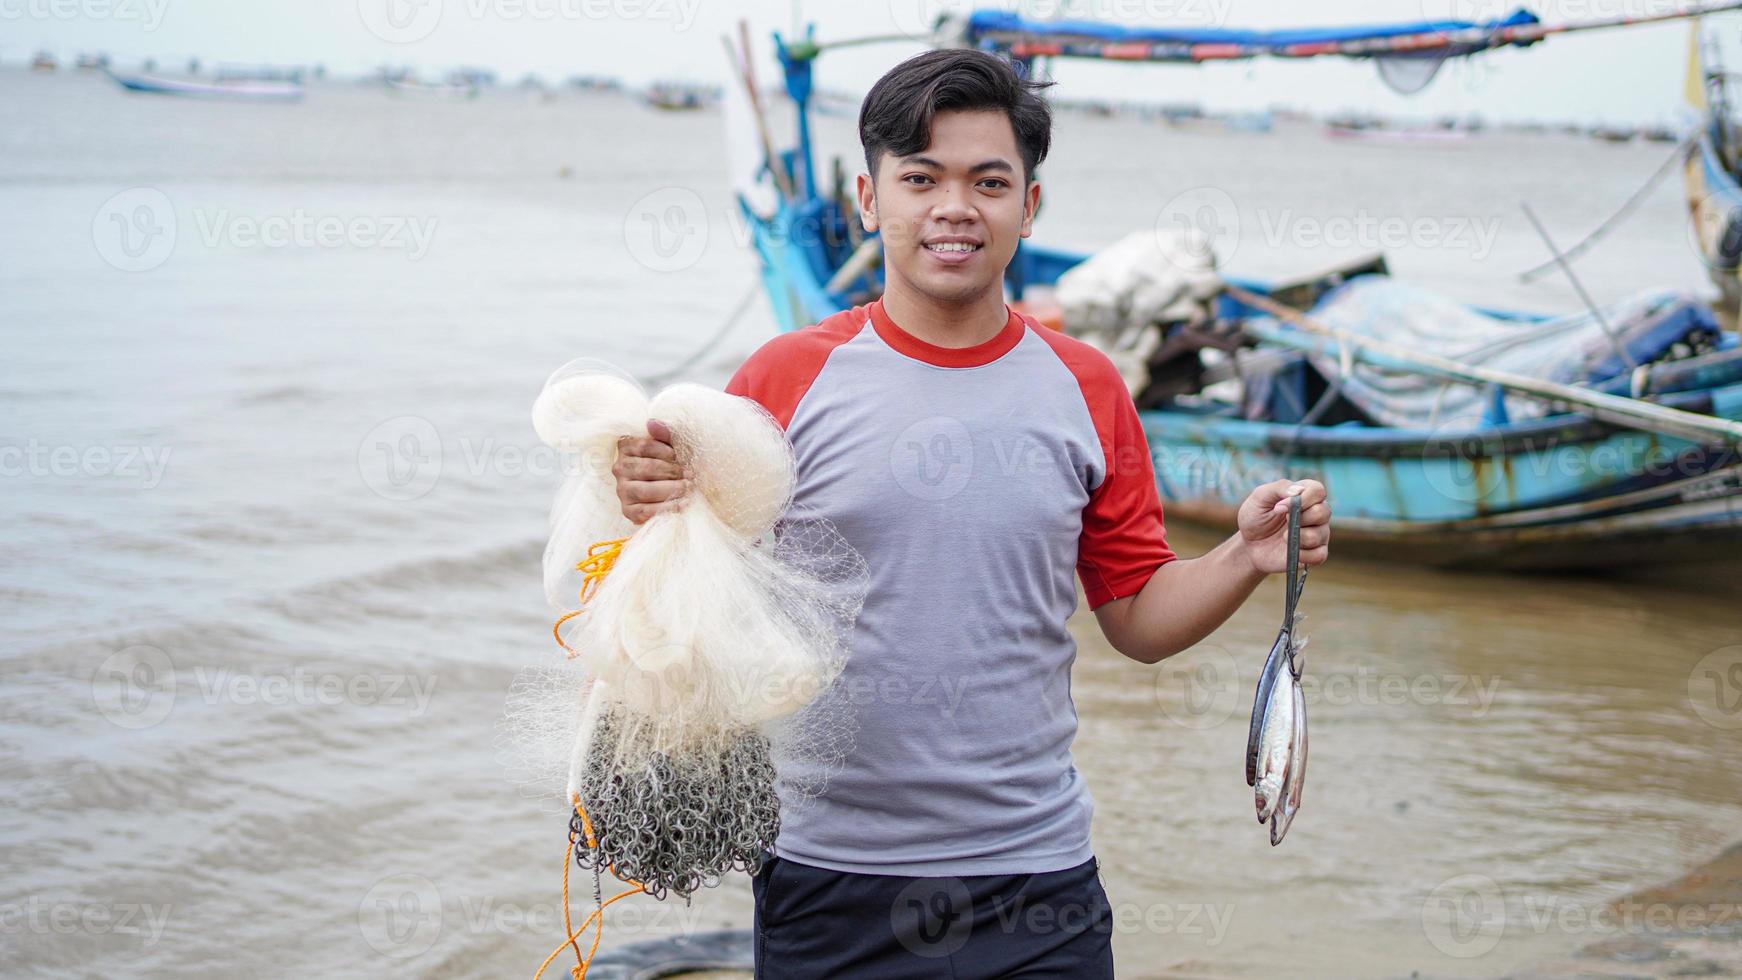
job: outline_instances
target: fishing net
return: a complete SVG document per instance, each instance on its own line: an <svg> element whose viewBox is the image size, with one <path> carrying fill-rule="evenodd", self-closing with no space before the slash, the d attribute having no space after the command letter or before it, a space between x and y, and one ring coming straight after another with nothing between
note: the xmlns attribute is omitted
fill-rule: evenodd
<svg viewBox="0 0 1742 980"><path fill-rule="evenodd" d="M789 444L773 418L751 401L694 384L675 384L649 399L635 382L607 364L574 361L552 376L534 406L533 423L541 439L574 461L553 508L543 571L547 597L561 611L556 640L571 652L569 663L523 673L511 699L510 722L525 769L554 776L557 741L569 745L563 777L574 814L575 855L580 865L638 883L653 895L688 895L734 869L754 872L778 833L782 798L790 808L813 800L850 745L852 726L846 700L835 688L867 581L864 563L828 522L792 507L795 467ZM620 436L644 436L650 416L669 424L678 461L694 474L685 504L636 526L622 516L611 470Z"/></svg>
<svg viewBox="0 0 1742 980"><path fill-rule="evenodd" d="M1403 95L1412 95L1421 91L1432 81L1449 56L1442 53L1427 54L1411 53L1398 55L1380 56L1374 58L1381 79L1391 90Z"/></svg>

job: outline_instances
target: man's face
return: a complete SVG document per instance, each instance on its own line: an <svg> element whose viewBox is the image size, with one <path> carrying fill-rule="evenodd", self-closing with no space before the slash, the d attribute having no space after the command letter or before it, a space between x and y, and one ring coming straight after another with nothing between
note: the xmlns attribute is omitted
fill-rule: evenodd
<svg viewBox="0 0 1742 980"><path fill-rule="evenodd" d="M910 156L881 155L874 179L861 175L857 181L861 218L868 230L881 231L889 289L909 288L943 305L964 305L990 292L1001 292L1001 278L1021 238L1028 236L1039 199L1039 182L1027 183L1015 134L1007 115L999 110L948 110L935 114L927 148Z"/></svg>

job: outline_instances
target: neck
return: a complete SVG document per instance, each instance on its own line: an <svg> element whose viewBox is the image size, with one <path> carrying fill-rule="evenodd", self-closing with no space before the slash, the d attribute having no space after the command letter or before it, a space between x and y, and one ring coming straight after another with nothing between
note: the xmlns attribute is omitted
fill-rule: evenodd
<svg viewBox="0 0 1742 980"><path fill-rule="evenodd" d="M911 290L895 288L886 291L882 299L885 312L901 328L919 339L939 347L952 348L972 347L991 340L1006 326L1009 315L999 289L992 289L960 303L944 303Z"/></svg>

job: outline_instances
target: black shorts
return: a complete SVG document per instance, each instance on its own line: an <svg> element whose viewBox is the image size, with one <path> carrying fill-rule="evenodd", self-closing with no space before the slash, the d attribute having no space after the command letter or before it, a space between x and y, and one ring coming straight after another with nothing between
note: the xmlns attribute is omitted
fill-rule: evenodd
<svg viewBox="0 0 1742 980"><path fill-rule="evenodd" d="M908 980L969 980L973 978L1062 978L1093 980L1113 977L1111 909L1094 858L1071 869L1037 874L923 878L838 872L771 857L754 879L756 977L760 980Z"/></svg>

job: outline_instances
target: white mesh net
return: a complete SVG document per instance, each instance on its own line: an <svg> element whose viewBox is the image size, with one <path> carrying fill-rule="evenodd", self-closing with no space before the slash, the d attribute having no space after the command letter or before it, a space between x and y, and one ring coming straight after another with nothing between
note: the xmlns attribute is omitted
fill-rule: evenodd
<svg viewBox="0 0 1742 980"><path fill-rule="evenodd" d="M850 743L853 722L835 687L867 583L865 564L828 522L792 508L796 464L785 436L760 405L692 383L673 385L650 400L635 382L606 363L577 360L552 375L534 406L533 423L541 439L575 460L553 508L543 571L547 599L570 616L559 636L573 652L574 664L524 672L510 701L509 731L522 767L551 780L559 766L553 745L566 743L566 792L587 812L596 844L575 848L583 867L605 868L654 892L687 895L732 868L754 869L778 832L777 764L789 806L814 798ZM622 516L612 471L619 436L644 436L649 417L668 423L678 461L694 473L693 489L680 509L657 514L638 528ZM577 602L585 577L576 565L601 556L616 554L584 603Z"/></svg>

